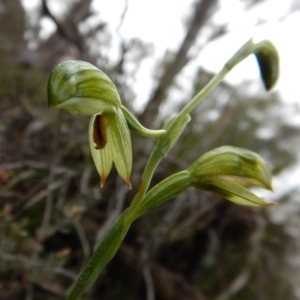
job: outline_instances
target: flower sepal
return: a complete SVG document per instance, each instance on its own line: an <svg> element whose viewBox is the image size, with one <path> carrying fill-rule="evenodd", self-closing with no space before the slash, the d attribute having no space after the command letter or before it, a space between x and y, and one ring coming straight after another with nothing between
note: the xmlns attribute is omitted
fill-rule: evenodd
<svg viewBox="0 0 300 300"><path fill-rule="evenodd" d="M246 188L257 186L270 190L272 190L271 179L271 173L266 164L260 156L253 152L245 149L231 146L224 146L210 151L199 157L188 169L190 173L190 179L193 187L200 189L210 191L219 194L228 200L241 205L252 206L263 206L274 205L274 203L270 203L260 198Z"/></svg>

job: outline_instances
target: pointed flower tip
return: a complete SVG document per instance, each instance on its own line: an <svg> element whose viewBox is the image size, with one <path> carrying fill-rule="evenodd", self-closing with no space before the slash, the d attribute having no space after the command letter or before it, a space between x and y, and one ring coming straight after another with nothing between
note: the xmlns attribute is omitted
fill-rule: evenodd
<svg viewBox="0 0 300 300"><path fill-rule="evenodd" d="M102 175L100 179L100 186L102 189L106 181L107 177L103 175Z"/></svg>
<svg viewBox="0 0 300 300"><path fill-rule="evenodd" d="M275 202L269 202L264 199L262 199L264 203L260 205L257 206L263 206L267 207L272 206L276 206L279 204Z"/></svg>
<svg viewBox="0 0 300 300"><path fill-rule="evenodd" d="M132 187L129 177L128 179L125 179L124 181L127 187L128 187L131 191Z"/></svg>

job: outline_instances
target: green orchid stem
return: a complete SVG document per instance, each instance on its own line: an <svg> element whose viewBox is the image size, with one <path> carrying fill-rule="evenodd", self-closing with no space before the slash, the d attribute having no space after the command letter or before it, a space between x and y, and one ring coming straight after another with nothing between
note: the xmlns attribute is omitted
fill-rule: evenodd
<svg viewBox="0 0 300 300"><path fill-rule="evenodd" d="M163 135L167 131L163 130L152 130L148 129L141 125L137 119L131 113L126 107L122 105L121 108L126 118L128 125L131 130L135 131L144 136L149 137L159 137Z"/></svg>
<svg viewBox="0 0 300 300"><path fill-rule="evenodd" d="M134 211L145 195L150 183L154 173L158 165L163 157L157 156L156 151L152 151L151 155L144 170L140 184L137 192L134 198L130 207L130 213L131 211L134 215Z"/></svg>
<svg viewBox="0 0 300 300"><path fill-rule="evenodd" d="M213 77L213 79L185 106L173 121L171 128L167 129L172 131L172 126L176 127L191 112L210 92L218 86L218 85L231 70L239 63L250 55L254 53L256 45L251 38L250 40L243 45L225 64L221 71ZM167 153L158 147L157 148L158 144L157 144L152 153L145 168L139 188L130 208L130 211L133 212L142 200L145 195L147 191L154 173L160 161L164 158ZM160 138L162 139L167 138L168 134L166 134ZM179 130L176 140L182 132ZM160 142L159 138L158 143ZM173 138L175 139L175 135Z"/></svg>
<svg viewBox="0 0 300 300"><path fill-rule="evenodd" d="M191 112L209 93L219 85L219 84L224 78L233 68L250 55L254 53L256 45L251 38L250 40L245 43L224 65L220 72L214 76L208 84L182 109L177 118L179 118Z"/></svg>
<svg viewBox="0 0 300 300"><path fill-rule="evenodd" d="M115 255L121 244L130 226L133 221L130 215L126 209L119 217L114 224L107 233L103 239L86 265L68 294L66 300L78 300L81 296L95 281L99 276L105 267Z"/></svg>

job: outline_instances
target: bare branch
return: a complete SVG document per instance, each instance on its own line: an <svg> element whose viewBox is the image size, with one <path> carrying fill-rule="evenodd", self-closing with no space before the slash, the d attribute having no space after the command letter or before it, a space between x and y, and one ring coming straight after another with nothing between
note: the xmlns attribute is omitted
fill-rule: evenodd
<svg viewBox="0 0 300 300"><path fill-rule="evenodd" d="M69 14L65 21L61 22L56 18L50 10L48 5L47 0L42 0L42 7L44 15L50 17L57 26L57 32L64 38L76 46L80 53L84 52L85 48L85 44L84 40L79 31L77 25L82 21L86 19L90 14L90 10L91 0L84 0L80 1L75 5L71 9Z"/></svg>
<svg viewBox="0 0 300 300"><path fill-rule="evenodd" d="M184 39L173 59L167 64L159 82L158 86L157 86L148 102L148 104L143 112L140 117L141 121L147 126L151 126L151 123L156 110L166 97L168 90L172 84L175 77L183 68L187 63L189 61L188 56L188 52L194 44L199 32L202 28L210 15L212 7L216 4L216 0L199 0L195 7L195 11Z"/></svg>
<svg viewBox="0 0 300 300"><path fill-rule="evenodd" d="M193 285L187 281L184 277L177 273L175 273L156 263L152 263L151 269L152 273L153 282L155 286L155 290L157 294L161 299L169 300L206 300L206 297ZM118 254L118 258L132 269L141 274L143 273L143 264L141 259L138 259L139 255L131 248L123 244L120 248Z"/></svg>
<svg viewBox="0 0 300 300"><path fill-rule="evenodd" d="M128 8L128 0L124 0L125 4L124 3L124 8L122 14L120 18L120 22L117 28L117 32L120 36L120 31L125 19Z"/></svg>

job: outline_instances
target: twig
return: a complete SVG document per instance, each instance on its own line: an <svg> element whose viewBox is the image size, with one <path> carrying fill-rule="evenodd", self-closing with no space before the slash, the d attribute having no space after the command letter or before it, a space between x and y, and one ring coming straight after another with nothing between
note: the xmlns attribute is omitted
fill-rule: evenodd
<svg viewBox="0 0 300 300"><path fill-rule="evenodd" d="M52 212L53 206L53 202L52 183L54 180L54 175L53 170L58 161L58 156L56 153L56 149L58 148L58 144L60 132L61 118L62 114L60 110L56 127L55 135L53 143L53 152L49 165L49 175L48 179L47 192L46 205L43 217L42 224L40 229L40 233L43 235L46 231L49 224Z"/></svg>
<svg viewBox="0 0 300 300"><path fill-rule="evenodd" d="M123 11L121 15L119 24L117 28L117 32L120 37L121 37L120 31L125 19L127 11L128 11L128 2L129 2L128 0L124 0L124 2L125 2Z"/></svg>
<svg viewBox="0 0 300 300"><path fill-rule="evenodd" d="M65 22L59 22L57 18L53 15L49 8L46 0L42 0L42 5L44 14L50 17L53 21L57 27L57 30L59 34L70 42L83 54L85 47L84 41L79 32L77 26L77 24L86 18L89 14L89 9L91 2L91 0L80 1L75 5L70 13L73 22L69 22L68 17Z"/></svg>
<svg viewBox="0 0 300 300"><path fill-rule="evenodd" d="M18 169L26 167L28 167L32 169L47 169L49 165L43 162L33 161L29 160L25 160L23 161L14 162L8 163L0 164L0 170L11 170Z"/></svg>
<svg viewBox="0 0 300 300"><path fill-rule="evenodd" d="M82 245L84 256L83 266L84 265L85 265L90 256L91 251L89 243L84 230L79 221L80 220L75 219L73 223L76 230L78 234L80 241Z"/></svg>
<svg viewBox="0 0 300 300"><path fill-rule="evenodd" d="M262 237L264 232L265 224L264 220L257 215L256 221L257 227L256 231L252 234L252 248L250 248L249 253L247 257L244 265L239 273L228 286L228 287L219 294L214 300L224 300L229 299L243 288L247 283L251 274L252 268L253 268L253 264L256 259L258 255L260 244L260 240Z"/></svg>
<svg viewBox="0 0 300 300"><path fill-rule="evenodd" d="M80 179L80 191L82 195L89 195L89 192L88 183L91 176L92 169L91 166L86 166L84 170Z"/></svg>
<svg viewBox="0 0 300 300"><path fill-rule="evenodd" d="M23 267L27 269L30 268L45 268L45 262L41 261L32 260L24 256L5 253L4 253L0 251L0 257L2 261L6 261L16 263L20 263ZM54 267L56 268L53 268L54 273L63 275L64 276L74 281L77 277L77 274L74 273L63 269L58 267Z"/></svg>
<svg viewBox="0 0 300 300"><path fill-rule="evenodd" d="M146 288L147 294L147 300L155 300L155 289L153 279L151 272L151 263L149 262L145 262L143 266L143 273L145 281Z"/></svg>
<svg viewBox="0 0 300 300"><path fill-rule="evenodd" d="M193 285L187 281L184 277L179 274L177 274L154 262L152 265L152 273L153 281L157 294L160 299L171 300L207 300L205 296ZM139 255L131 248L123 244L120 248L118 254L118 258L132 269L141 274L143 271L143 267L141 259L139 259Z"/></svg>
<svg viewBox="0 0 300 300"><path fill-rule="evenodd" d="M26 296L25 300L33 300L33 287L31 282L28 282L26 286Z"/></svg>
<svg viewBox="0 0 300 300"><path fill-rule="evenodd" d="M59 191L56 204L56 208L62 209L65 201L68 190L70 179L68 178L64 180Z"/></svg>

